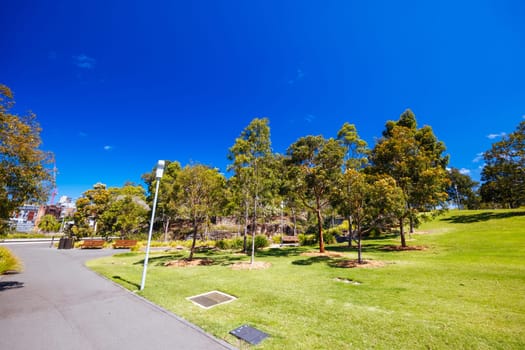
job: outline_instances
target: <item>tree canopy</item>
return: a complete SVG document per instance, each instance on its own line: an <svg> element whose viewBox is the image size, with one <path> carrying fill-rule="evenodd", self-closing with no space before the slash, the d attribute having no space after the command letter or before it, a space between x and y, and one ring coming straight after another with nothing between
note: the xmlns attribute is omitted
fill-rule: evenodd
<svg viewBox="0 0 525 350"><path fill-rule="evenodd" d="M40 128L33 113L23 116L11 113L11 109L15 104L11 90L6 85L0 85L0 233L5 232L8 220L13 211L25 203L42 203L46 201L53 182L52 177L46 166L52 162L53 157L52 153L41 150Z"/></svg>

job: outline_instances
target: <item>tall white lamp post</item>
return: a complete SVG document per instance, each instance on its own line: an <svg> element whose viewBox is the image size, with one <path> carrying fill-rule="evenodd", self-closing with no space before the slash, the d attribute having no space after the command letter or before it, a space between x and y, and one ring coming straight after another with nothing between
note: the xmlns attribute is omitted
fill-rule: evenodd
<svg viewBox="0 0 525 350"><path fill-rule="evenodd" d="M159 160L157 165L156 174L156 186L151 218L148 236L148 238L144 263L142 278L141 282L140 291L144 289L147 271L149 255L151 240L156 208L158 192L160 181L163 175L164 168L165 164L165 160Z"/></svg>

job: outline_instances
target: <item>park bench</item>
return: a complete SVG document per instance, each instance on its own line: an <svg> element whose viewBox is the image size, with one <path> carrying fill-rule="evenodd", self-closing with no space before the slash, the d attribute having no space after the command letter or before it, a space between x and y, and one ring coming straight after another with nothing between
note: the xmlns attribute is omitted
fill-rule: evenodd
<svg viewBox="0 0 525 350"><path fill-rule="evenodd" d="M137 243L137 240L130 240L122 239L120 240L116 240L113 244L113 248L118 249L123 249L130 248L134 247Z"/></svg>
<svg viewBox="0 0 525 350"><path fill-rule="evenodd" d="M81 249L100 249L104 247L105 241L106 240L93 239L89 239L91 240L84 240L81 246Z"/></svg>
<svg viewBox="0 0 525 350"><path fill-rule="evenodd" d="M299 244L299 240L297 236L288 236L285 235L281 236L281 246L285 245L289 245L298 246Z"/></svg>

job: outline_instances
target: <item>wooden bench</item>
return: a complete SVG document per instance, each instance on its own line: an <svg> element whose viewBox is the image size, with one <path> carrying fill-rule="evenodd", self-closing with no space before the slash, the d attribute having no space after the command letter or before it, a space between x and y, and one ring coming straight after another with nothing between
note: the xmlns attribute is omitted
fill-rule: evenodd
<svg viewBox="0 0 525 350"><path fill-rule="evenodd" d="M281 235L281 246L286 245L290 245L297 246L299 245L299 241L298 236L287 236L283 235L282 237Z"/></svg>
<svg viewBox="0 0 525 350"><path fill-rule="evenodd" d="M130 240L122 239L120 240L116 240L113 244L113 248L118 249L123 249L130 248L134 247L137 243L137 240Z"/></svg>
<svg viewBox="0 0 525 350"><path fill-rule="evenodd" d="M102 240L94 239L92 240L84 240L81 246L81 249L100 249L104 247L105 241L106 240Z"/></svg>

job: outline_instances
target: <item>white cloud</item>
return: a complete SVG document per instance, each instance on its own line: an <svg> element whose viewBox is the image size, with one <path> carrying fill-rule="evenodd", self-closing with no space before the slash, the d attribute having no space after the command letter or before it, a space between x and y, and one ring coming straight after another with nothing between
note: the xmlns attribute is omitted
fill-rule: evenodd
<svg viewBox="0 0 525 350"><path fill-rule="evenodd" d="M487 135L488 138L490 139L494 139L499 137L503 137L507 135L506 134L505 132L501 132L499 133L495 133Z"/></svg>
<svg viewBox="0 0 525 350"><path fill-rule="evenodd" d="M473 160L474 163L478 163L479 162L483 159L484 153L482 152L478 153L477 153L475 158Z"/></svg>
<svg viewBox="0 0 525 350"><path fill-rule="evenodd" d="M113 149L113 147L109 145L105 145L107 146L104 146L104 150L107 151L109 151Z"/></svg>
<svg viewBox="0 0 525 350"><path fill-rule="evenodd" d="M471 171L471 170L465 168L461 168L460 170L459 168L459 172L464 175L470 175Z"/></svg>
<svg viewBox="0 0 525 350"><path fill-rule="evenodd" d="M316 116L311 114L307 114L304 119L305 119L306 122L310 123L314 121L317 117Z"/></svg>
<svg viewBox="0 0 525 350"><path fill-rule="evenodd" d="M80 68L89 69L93 69L96 63L95 59L85 55L86 54L79 54L81 55L73 56L74 62L75 65Z"/></svg>
<svg viewBox="0 0 525 350"><path fill-rule="evenodd" d="M296 74L294 78L289 80L288 79L288 84L291 85L295 84L298 81L302 79L305 75L305 73L301 70L303 69L297 68Z"/></svg>

